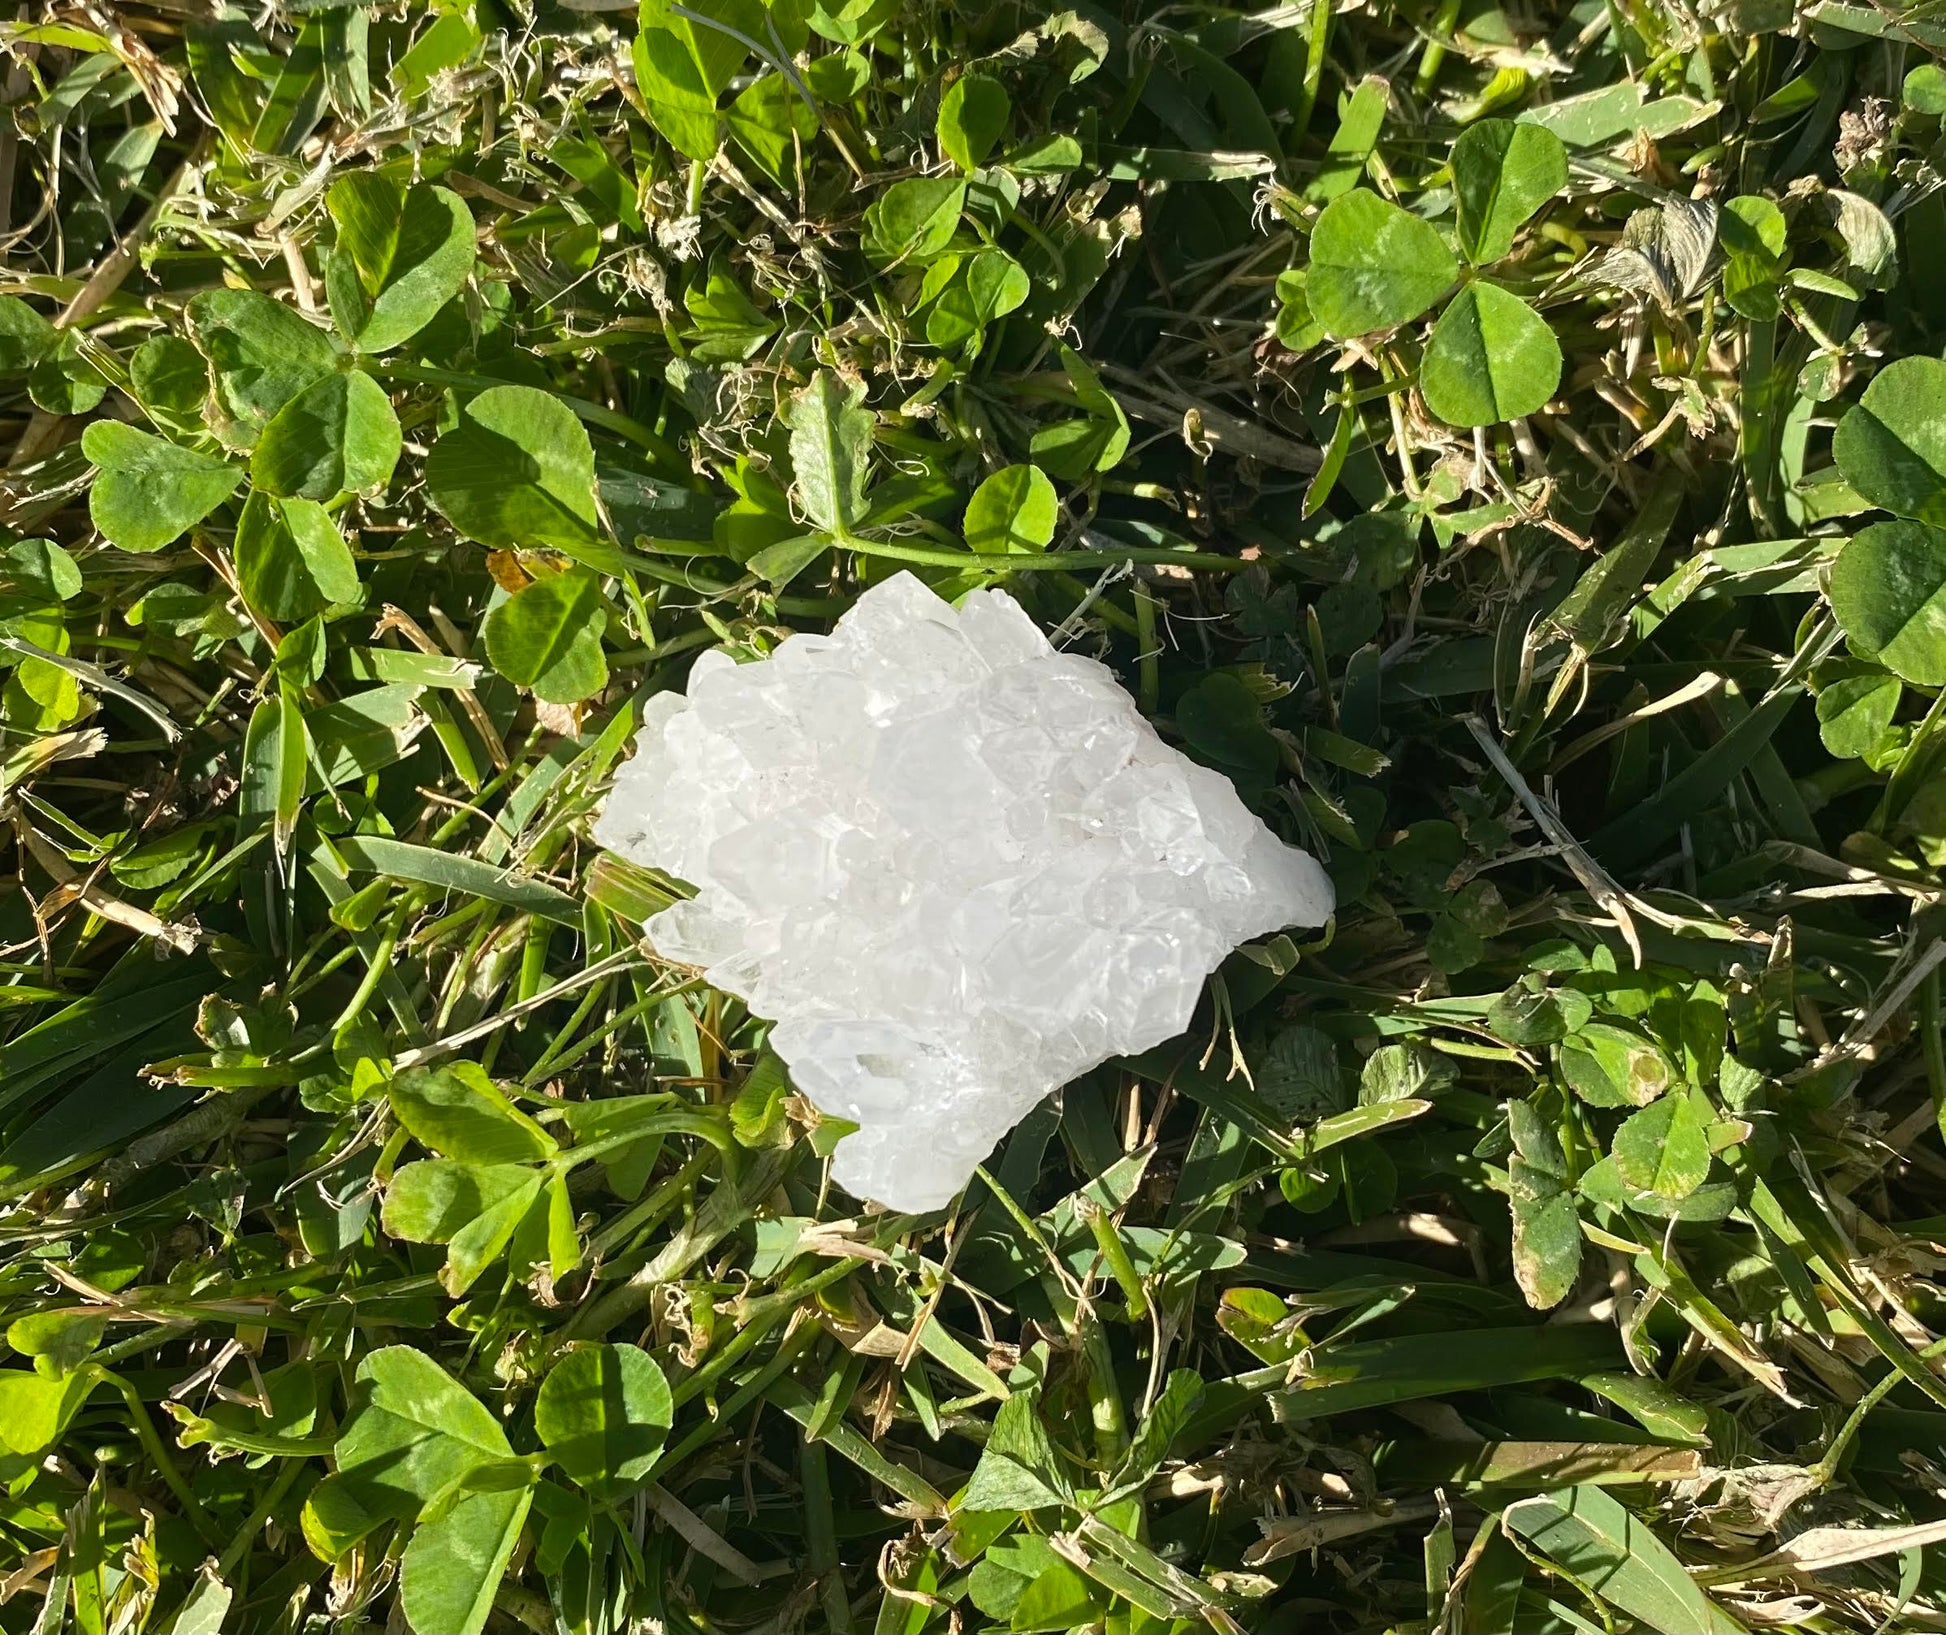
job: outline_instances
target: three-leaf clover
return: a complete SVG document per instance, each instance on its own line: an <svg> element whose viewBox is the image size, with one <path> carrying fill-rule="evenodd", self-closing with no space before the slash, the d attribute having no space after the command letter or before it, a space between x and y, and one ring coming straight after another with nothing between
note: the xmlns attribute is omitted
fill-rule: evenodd
<svg viewBox="0 0 1946 1635"><path fill-rule="evenodd" d="M1472 125L1454 146L1453 156L1455 222L1450 234L1365 188L1342 193L1325 207L1311 230L1309 266L1301 283L1279 284L1287 305L1278 330L1288 340L1305 337L1311 323L1332 339L1346 340L1412 323L1453 292L1435 323L1424 352L1419 383L1428 410L1452 425L1477 428L1519 418L1543 408L1559 384L1563 356L1551 328L1525 299L1477 272L1509 254L1519 229L1566 185L1567 163L1561 140L1537 125L1491 120ZM1303 313L1288 310L1301 300Z"/></svg>

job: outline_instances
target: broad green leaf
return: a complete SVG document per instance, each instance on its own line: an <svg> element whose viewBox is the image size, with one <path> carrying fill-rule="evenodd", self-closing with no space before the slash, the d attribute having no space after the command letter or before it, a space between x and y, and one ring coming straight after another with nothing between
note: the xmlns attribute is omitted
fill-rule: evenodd
<svg viewBox="0 0 1946 1635"><path fill-rule="evenodd" d="M787 586L807 567L830 549L830 541L818 535L802 535L779 541L752 552L746 560L746 566L765 580L775 589L780 590Z"/></svg>
<svg viewBox="0 0 1946 1635"><path fill-rule="evenodd" d="M519 1111L475 1063L458 1063L441 1069L410 1069L391 1080L386 1091L399 1122L422 1144L443 1156L477 1164L521 1163L549 1159L558 1149L558 1142L529 1116Z"/></svg>
<svg viewBox="0 0 1946 1635"><path fill-rule="evenodd" d="M1545 405L1559 384L1563 363L1559 344L1545 319L1520 298L1494 284L1478 281L1463 288L1438 319L1423 358L1420 382L1427 409L1450 424L1467 427L1493 425L1532 414Z"/></svg>
<svg viewBox="0 0 1946 1635"><path fill-rule="evenodd" d="M328 644L322 619L313 615L286 633L277 643L271 673L299 688L310 686L322 679L328 655ZM430 656L401 654L401 659L426 658Z"/></svg>
<svg viewBox="0 0 1946 1635"><path fill-rule="evenodd" d="M792 177L798 153L809 151L818 134L819 117L782 73L765 73L736 95L724 113L731 136L777 181L784 184Z"/></svg>
<svg viewBox="0 0 1946 1635"><path fill-rule="evenodd" d="M1063 366L1084 414L1038 428L1030 439L1030 453L1035 462L1053 475L1067 481L1084 482L1094 473L1109 471L1123 459L1129 444L1131 426L1118 400L1103 387L1097 374L1081 355L1064 344L1060 348Z"/></svg>
<svg viewBox="0 0 1946 1635"><path fill-rule="evenodd" d="M129 364L130 390L150 419L167 431L187 437L199 435L211 384L209 367L203 355L188 341L176 335L155 335L144 341L131 355Z"/></svg>
<svg viewBox="0 0 1946 1635"><path fill-rule="evenodd" d="M392 88L401 98L416 99L424 96L436 75L462 65L483 39L473 20L470 8L458 8L433 15L430 23L402 56L392 64L389 77Z"/></svg>
<svg viewBox="0 0 1946 1635"><path fill-rule="evenodd" d="M1548 989L1541 978L1529 977L1497 997L1487 1013L1487 1025L1496 1037L1512 1045L1553 1044L1578 1028L1592 1016L1592 1005L1587 996L1570 989Z"/></svg>
<svg viewBox="0 0 1946 1635"><path fill-rule="evenodd" d="M795 491L806 515L817 528L841 542L851 538L864 508L864 495L873 427L872 415L863 408L863 383L843 382L829 371L819 370L808 385L793 395L784 418L791 429L790 446Z"/></svg>
<svg viewBox="0 0 1946 1635"><path fill-rule="evenodd" d="M1706 1181L1712 1163L1706 1120L1690 1094L1676 1092L1627 1117L1612 1139L1612 1157L1619 1175L1627 1185L1678 1203Z"/></svg>
<svg viewBox="0 0 1946 1635"><path fill-rule="evenodd" d="M342 269L355 279L368 309L371 295L383 285L399 246L406 190L396 177L377 170L349 171L333 181L325 196L326 208L336 226L337 236L333 254ZM340 318L341 327L355 332L359 325L345 325Z"/></svg>
<svg viewBox="0 0 1946 1635"><path fill-rule="evenodd" d="M1517 1154L1537 1174L1561 1180L1567 1176L1566 1158L1557 1129L1532 1101L1516 1097L1505 1104L1510 1136Z"/></svg>
<svg viewBox="0 0 1946 1635"><path fill-rule="evenodd" d="M1329 336L1338 340L1395 328L1421 315L1452 285L1459 271L1455 256L1436 228L1364 188L1342 194L1323 209L1312 229L1304 293L1311 313Z"/></svg>
<svg viewBox="0 0 1946 1635"><path fill-rule="evenodd" d="M586 432L572 411L547 392L515 384L485 390L461 407L458 424L438 439L424 465L431 502L463 536L489 546L510 549L553 547L571 554L599 542L593 451Z"/></svg>
<svg viewBox="0 0 1946 1635"><path fill-rule="evenodd" d="M1784 255L1788 234L1788 222L1783 212L1774 201L1761 195L1738 195L1725 202L1719 233L1727 251L1746 250L1776 258Z"/></svg>
<svg viewBox="0 0 1946 1635"><path fill-rule="evenodd" d="M409 1346L391 1346L369 1353L357 1367L355 1410L333 1451L337 1471L360 1506L375 1516L412 1519L421 1507L475 1467L510 1456L512 1451L494 1415L428 1356Z"/></svg>
<svg viewBox="0 0 1946 1635"><path fill-rule="evenodd" d="M6 1329L6 1343L16 1352L24 1356L48 1359L48 1365L61 1374L70 1373L82 1363L95 1348L108 1326L108 1312L84 1307L74 1307L17 1317Z"/></svg>
<svg viewBox="0 0 1946 1635"><path fill-rule="evenodd" d="M13 377L26 375L56 343L59 334L50 322L25 301L16 296L0 296L0 375Z"/></svg>
<svg viewBox="0 0 1946 1635"><path fill-rule="evenodd" d="M989 1545L974 1565L968 1581L968 1593L977 1608L990 1617L1008 1622L1026 1590L1041 1577L1067 1565L1042 1538L1030 1533L1015 1532ZM1072 1627L1075 1620L1065 1617L1048 1627ZM1082 1580L1084 1599L1086 1594L1086 1580Z"/></svg>
<svg viewBox="0 0 1946 1635"><path fill-rule="evenodd" d="M1690 1578L1683 1565L1648 1525L1635 1518L1620 1501L1598 1486L1578 1486L1519 1500L1504 1511L1506 1524L1578 1583L1644 1628L1668 1635L1736 1635L1745 1628L1706 1596Z"/></svg>
<svg viewBox="0 0 1946 1635"><path fill-rule="evenodd" d="M960 1501L963 1508L971 1510L1031 1510L1057 1506L1063 1503L1062 1496L1036 1473L1012 1459L991 1453L983 1453Z"/></svg>
<svg viewBox="0 0 1946 1635"><path fill-rule="evenodd" d="M74 673L60 663L32 656L21 658L6 681L5 695L6 712L11 724L33 731L53 732L73 722L81 712L81 697Z"/></svg>
<svg viewBox="0 0 1946 1635"><path fill-rule="evenodd" d="M204 825L189 825L142 844L111 860L110 869L116 879L135 890L158 889L179 877L208 851L209 829Z"/></svg>
<svg viewBox="0 0 1946 1635"><path fill-rule="evenodd" d="M1774 321L1782 311L1781 286L1777 270L1759 257L1731 252L1726 256L1722 279L1724 299L1736 314L1759 321Z"/></svg>
<svg viewBox="0 0 1946 1635"><path fill-rule="evenodd" d="M74 722L83 713L83 699L77 675L78 661L22 655L6 677L4 689L4 711L8 726L28 732L54 732ZM50 638L56 653L63 653L69 643L65 632L57 626ZM30 640L36 633L29 628L25 633Z"/></svg>
<svg viewBox="0 0 1946 1635"><path fill-rule="evenodd" d="M792 1089L781 1059L768 1049L754 1064L731 1108L732 1123L738 1142L747 1147L778 1145L788 1141L790 1135L784 1126L784 1104Z"/></svg>
<svg viewBox="0 0 1946 1635"><path fill-rule="evenodd" d="M253 490L238 521L234 549L239 586L250 605L268 618L288 622L301 621L334 605L355 605L363 599L357 564L330 514L318 502L302 499L274 499L261 490Z"/></svg>
<svg viewBox="0 0 1946 1635"><path fill-rule="evenodd" d="M1469 126L1456 141L1452 155L1456 217L1456 237L1467 258L1478 265L1506 257L1520 228L1568 183L1567 152L1556 134L1540 126L1490 118Z"/></svg>
<svg viewBox="0 0 1946 1635"><path fill-rule="evenodd" d="M542 1384L535 1403L535 1429L563 1473L600 1502L616 1503L646 1480L672 1423L673 1405L668 1383L653 1356L633 1344L577 1346L556 1363Z"/></svg>
<svg viewBox="0 0 1946 1635"><path fill-rule="evenodd" d="M1642 87L1632 80L1625 80L1524 111L1519 120L1540 124L1555 132L1568 146L1579 148L1602 147L1639 132L1652 139L1674 133L1708 114L1713 106L1688 96L1673 95L1645 102Z"/></svg>
<svg viewBox="0 0 1946 1635"><path fill-rule="evenodd" d="M547 1202L543 1195L548 1179L547 1171L529 1168L522 1183L487 1203L476 1217L457 1230L449 1240L447 1259L439 1277L449 1296L462 1297L478 1278L505 1255L538 1210L545 1211ZM516 1266L515 1276L524 1275L524 1267ZM528 1254L527 1261L539 1258Z"/></svg>
<svg viewBox="0 0 1946 1635"><path fill-rule="evenodd" d="M509 1249L513 1275L520 1280L530 1277L536 1268L544 1268L558 1282L578 1265L582 1254L574 1204L568 1193L566 1172L557 1168L544 1171L540 1193L518 1225ZM453 1260L460 1247L460 1237L449 1250L447 1277L449 1285L453 1274Z"/></svg>
<svg viewBox="0 0 1946 1635"><path fill-rule="evenodd" d="M416 1528L400 1562L400 1602L407 1622L418 1635L480 1635L490 1615L533 1499L531 1485L472 1494L443 1515Z"/></svg>
<svg viewBox="0 0 1946 1635"><path fill-rule="evenodd" d="M1346 1143L1355 1142L1386 1128L1419 1117L1431 1108L1432 1102L1416 1098L1405 1098L1376 1104L1353 1107L1320 1120L1303 1134L1302 1146L1307 1155L1314 1155Z"/></svg>
<svg viewBox="0 0 1946 1635"><path fill-rule="evenodd" d="M1864 758L1883 742L1899 709L1903 690L1897 676L1878 673L1841 678L1827 685L1817 694L1816 709L1822 743L1827 752L1839 758Z"/></svg>
<svg viewBox="0 0 1946 1635"><path fill-rule="evenodd" d="M206 1559L199 1568L189 1594L169 1626L170 1635L222 1635L232 1599L232 1591L218 1574L214 1560Z"/></svg>
<svg viewBox="0 0 1946 1635"><path fill-rule="evenodd" d="M637 32L631 53L637 86L657 131L684 157L704 163L714 156L720 138L715 92L709 88L687 44L665 27L644 26Z"/></svg>
<svg viewBox="0 0 1946 1635"><path fill-rule="evenodd" d="M82 450L99 470L89 496L90 519L106 539L125 550L152 553L173 542L225 501L243 478L241 469L224 461L173 444L120 422L103 420L90 424L82 435Z"/></svg>
<svg viewBox="0 0 1946 1635"><path fill-rule="evenodd" d="M390 479L402 449L402 431L385 390L367 374L357 370L327 374L290 399L266 425L250 461L253 484L270 494L325 502L344 492L365 493L380 489Z"/></svg>
<svg viewBox="0 0 1946 1635"><path fill-rule="evenodd" d="M1832 454L1849 485L1871 503L1899 515L1946 528L1946 360L1914 355L1890 363L1875 376L1856 405L1843 416L1833 437Z"/></svg>
<svg viewBox="0 0 1946 1635"><path fill-rule="evenodd" d="M857 51L849 50L811 56L803 70L808 88L822 103L846 104L861 94L871 79L872 69L865 55ZM868 0L868 5L859 10L869 9L869 5L883 6L883 0Z"/></svg>
<svg viewBox="0 0 1946 1635"><path fill-rule="evenodd" d="M966 199L967 183L962 179L947 177L916 177L893 183L866 212L866 244L873 257L888 266L920 266L945 252L953 240Z"/></svg>
<svg viewBox="0 0 1946 1635"><path fill-rule="evenodd" d="M327 1475L314 1486L301 1511L300 1526L307 1546L322 1560L336 1562L376 1528L389 1519L409 1519L418 1512L419 1502L411 1493L390 1494L363 1480L365 1473L340 1471ZM378 1506L377 1511L366 1506L368 1497Z"/></svg>
<svg viewBox="0 0 1946 1635"><path fill-rule="evenodd" d="M1908 109L1921 114L1934 117L1946 116L1946 70L1930 61L1912 69L1905 75L1901 89L1901 100Z"/></svg>
<svg viewBox="0 0 1946 1635"><path fill-rule="evenodd" d="M329 336L290 308L254 291L219 289L193 296L183 309L190 337L209 362L219 415L215 429L228 447L250 449L272 417L293 397L336 368L339 351Z"/></svg>
<svg viewBox="0 0 1946 1635"><path fill-rule="evenodd" d="M1920 522L1904 520L1874 524L1860 531L1845 546L1829 573L1828 592L1832 610L1856 653L1879 662L1908 682L1931 686L1946 683L1946 530Z"/></svg>
<svg viewBox="0 0 1946 1635"><path fill-rule="evenodd" d="M1480 962L1486 955L1486 939L1498 935L1507 923L1507 909L1497 887L1490 880L1473 880L1446 899L1435 916L1427 938L1427 955L1435 968L1449 974L1463 971Z"/></svg>
<svg viewBox="0 0 1946 1635"><path fill-rule="evenodd" d="M379 171L356 171L335 180L325 200L338 229L338 240L325 262L326 285L334 318L348 342L366 353L390 350L419 332L465 286L475 260L473 220L462 199L445 188L420 184L407 190Z"/></svg>
<svg viewBox="0 0 1946 1635"><path fill-rule="evenodd" d="M1591 1022L1555 1047L1555 1058L1563 1077L1576 1094L1593 1107L1647 1106L1666 1090L1674 1077L1671 1065L1656 1045L1638 1034L1608 1022Z"/></svg>
<svg viewBox="0 0 1946 1635"><path fill-rule="evenodd" d="M68 551L52 540L35 538L16 541L4 551L5 572L15 587L51 601L68 601L81 592L85 583L80 567Z"/></svg>
<svg viewBox="0 0 1946 1635"><path fill-rule="evenodd" d="M1857 193L1834 187L1813 196L1812 208L1827 224L1830 235L1842 249L1845 263L1836 270L1848 287L1868 290L1885 290L1897 279L1899 242L1890 220L1877 204Z"/></svg>
<svg viewBox="0 0 1946 1635"><path fill-rule="evenodd" d="M387 1233L408 1242L442 1244L450 1242L467 1225L534 1181L534 1172L524 1164L468 1164L443 1158L413 1161L397 1168L386 1190L380 1219Z"/></svg>
<svg viewBox="0 0 1946 1635"><path fill-rule="evenodd" d="M1511 1186L1509 1201L1513 1232L1512 1261L1516 1282L1529 1305L1538 1310L1550 1309L1566 1298L1577 1281L1584 1246L1575 1199L1558 1183L1538 1179L1527 1165L1516 1159L1510 1167Z"/></svg>
<svg viewBox="0 0 1946 1635"><path fill-rule="evenodd" d="M685 290L684 305L695 325L698 338L691 344L690 355L702 362L740 362L752 357L779 325L750 300L727 267L712 267L705 284Z"/></svg>
<svg viewBox="0 0 1946 1635"><path fill-rule="evenodd" d="M1308 273L1306 269L1290 269L1278 275L1276 291L1280 304L1275 330L1278 342L1291 352L1303 353L1318 345L1324 338L1323 328L1311 311L1308 294Z"/></svg>
<svg viewBox="0 0 1946 1635"><path fill-rule="evenodd" d="M1065 419L1035 431L1030 443L1030 454L1046 470L1067 481L1082 482L1096 472L1108 470L1118 463L1129 439L1126 421L1091 416Z"/></svg>
<svg viewBox="0 0 1946 1635"><path fill-rule="evenodd" d="M1111 1597L1107 1591L1099 1589L1065 1558L1059 1558L1025 1585L1012 1607L1010 1629L1017 1631L1074 1630L1098 1627Z"/></svg>
<svg viewBox="0 0 1946 1635"><path fill-rule="evenodd" d="M28 373L29 395L36 407L51 415L78 415L92 412L105 398L108 382L83 350L80 334L72 329L60 331L55 342Z"/></svg>
<svg viewBox="0 0 1946 1635"><path fill-rule="evenodd" d="M965 173L975 171L1005 134L1011 115L1011 99L1000 82L977 72L965 74L955 81L942 96L936 122L937 137L942 151Z"/></svg>
<svg viewBox="0 0 1946 1635"><path fill-rule="evenodd" d="M626 545L638 545L644 538L653 541L710 541L719 515L725 508L715 494L678 484L629 464L600 460L595 467L600 508L605 512L612 534Z"/></svg>
<svg viewBox="0 0 1946 1635"><path fill-rule="evenodd" d="M328 655L328 644L322 619L314 614L281 636L274 651L271 674L299 689L313 685L322 679ZM410 655L423 658L427 655Z"/></svg>
<svg viewBox="0 0 1946 1635"><path fill-rule="evenodd" d="M958 276L950 283L926 317L927 341L945 350L966 349L969 357L976 348L968 348L992 321L1017 309L1027 300L1031 287L1026 271L1005 251L984 249L966 257Z"/></svg>
<svg viewBox="0 0 1946 1635"><path fill-rule="evenodd" d="M28 1455L40 1453L58 1440L104 1373L97 1364L53 1379L35 1371L0 1369L0 1452Z"/></svg>
<svg viewBox="0 0 1946 1635"><path fill-rule="evenodd" d="M963 535L968 549L981 554L1042 551L1051 542L1059 515L1058 499L1052 483L1037 466L1011 465L985 479L968 502L963 521Z"/></svg>
<svg viewBox="0 0 1946 1635"><path fill-rule="evenodd" d="M805 20L820 36L841 45L856 47L871 39L898 11L898 0L827 0L815 0L805 13ZM813 58L813 68L830 58Z"/></svg>
<svg viewBox="0 0 1946 1635"><path fill-rule="evenodd" d="M1084 156L1082 148L1076 138L1065 132L1051 132L1019 146L1005 157L1004 166L1007 171L1022 175L1059 175L1079 169Z"/></svg>
<svg viewBox="0 0 1946 1635"><path fill-rule="evenodd" d="M665 28L682 44L696 66L700 81L712 97L722 95L748 60L747 40L766 40L775 27L787 57L805 44L804 24L796 20L795 7L765 5L763 0L687 0L679 6L667 0L641 0L639 15L641 26Z"/></svg>
<svg viewBox="0 0 1946 1635"><path fill-rule="evenodd" d="M1175 722L1191 750L1224 769L1262 782L1274 775L1280 759L1280 748L1264 723L1261 704L1245 682L1231 673L1219 671L1206 675L1176 703Z"/></svg>
<svg viewBox="0 0 1946 1635"><path fill-rule="evenodd" d="M490 612L483 625L488 658L497 672L549 703L570 705L595 694L606 684L608 672L601 641L607 618L598 578L586 569L579 568L535 580Z"/></svg>
<svg viewBox="0 0 1946 1635"><path fill-rule="evenodd" d="M1062 1503L1072 1493L1038 1413L1039 1389L1017 1390L1000 1406L978 1463L957 1508L968 1510L1016 1510L1042 1508Z"/></svg>
<svg viewBox="0 0 1946 1635"><path fill-rule="evenodd" d="M1299 1025L1283 1028L1253 1063L1252 1075L1257 1092L1285 1122L1319 1119L1345 1110L1351 1097L1333 1038L1316 1028Z"/></svg>
<svg viewBox="0 0 1946 1635"><path fill-rule="evenodd" d="M1214 1315L1217 1327L1264 1363L1285 1364L1308 1344L1308 1338L1285 1299L1269 1290L1248 1285L1234 1285L1222 1292Z"/></svg>
<svg viewBox="0 0 1946 1635"><path fill-rule="evenodd" d="M1459 1078L1458 1068L1451 1058L1416 1040L1379 1046L1365 1061L1360 1072L1358 1102L1365 1106L1376 1106L1403 1100L1435 1098L1453 1086Z"/></svg>

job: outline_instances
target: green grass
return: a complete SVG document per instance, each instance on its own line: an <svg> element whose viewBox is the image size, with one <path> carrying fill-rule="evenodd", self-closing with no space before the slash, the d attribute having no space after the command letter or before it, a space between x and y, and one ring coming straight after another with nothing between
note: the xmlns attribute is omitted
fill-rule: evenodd
<svg viewBox="0 0 1946 1635"><path fill-rule="evenodd" d="M1061 11L920 4L352 7L212 15L141 1L1 23L0 760L0 1486L0 1631L651 1630L1931 1631L1946 1626L1940 867L1946 860L1946 363L1946 28L1871 4L1398 4ZM825 1180L837 1126L794 1094L756 1019L639 941L678 884L598 853L588 828L645 700L709 647L756 659L903 568L950 594L1001 583L1048 629L1114 667L1161 729L1332 870L1336 921L1232 956L1184 1040L1091 1074L1025 1119L943 1216L868 1213Z"/></svg>

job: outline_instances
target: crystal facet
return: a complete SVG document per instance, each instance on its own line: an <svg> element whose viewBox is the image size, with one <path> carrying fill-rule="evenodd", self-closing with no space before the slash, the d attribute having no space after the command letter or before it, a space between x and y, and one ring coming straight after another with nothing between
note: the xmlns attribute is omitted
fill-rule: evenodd
<svg viewBox="0 0 1946 1635"><path fill-rule="evenodd" d="M870 588L828 636L796 635L768 661L742 665L711 651L694 663L686 696L657 694L595 830L604 847L695 884L699 893L647 921L648 941L774 1023L769 1039L818 1108L861 1125L835 1149L834 1178L856 1195L909 1211L941 1207L960 1190L997 1140L1048 1092L1111 1056L1149 1049L1187 1028L1205 977L1239 942L1291 925L1320 925L1333 909L1332 886L1314 858L1276 839L1221 776L1164 745L1105 666L1055 649L1007 593L980 589L952 607L907 573Z"/></svg>

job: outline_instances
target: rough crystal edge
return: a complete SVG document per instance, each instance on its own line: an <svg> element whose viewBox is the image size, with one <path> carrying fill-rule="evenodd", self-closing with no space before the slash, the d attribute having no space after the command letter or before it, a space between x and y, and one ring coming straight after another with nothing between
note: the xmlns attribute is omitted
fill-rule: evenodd
<svg viewBox="0 0 1946 1635"><path fill-rule="evenodd" d="M874 1119L840 1143L833 1157L833 1178L855 1194L907 1212L942 1207L961 1191L980 1160L1047 1094L1107 1061L1151 1047L1185 1030L1208 975L1240 944L1285 928L1323 925L1335 908L1335 892L1322 866L1311 855L1282 841L1236 799L1255 831L1246 843L1246 864L1255 881L1258 911L1226 925L1231 941L1208 962L1185 1007L1154 1018L1155 1025L1045 1084L983 1086L980 1099L960 1108L951 1148L967 1158L951 1186L880 1165L886 1148L895 1153L910 1146L909 1132L937 1134L938 1107ZM637 786L650 786L670 723L693 708L688 696L667 691L648 700L630 761L621 769L593 829L597 843L637 862L664 868L643 825L646 808L629 796ZM1015 649L1007 662L1026 662L1058 652L1004 591L976 591L961 606L978 605L990 634L1003 635ZM901 574L868 592L859 605L879 596L875 614L896 598L907 615L952 624L962 615L909 575ZM713 985L748 1000L750 985L719 961L704 972ZM805 643L807 659L833 639L799 635L778 650ZM705 674L737 668L727 655L705 653ZM657 926L672 910L649 920L643 930L654 947ZM1059 656L1098 669L1112 680L1112 672L1074 655ZM1154 740L1153 725L1138 716L1141 731ZM779 1053L789 1065L791 1053L780 1044ZM839 623L842 634L858 609Z"/></svg>

